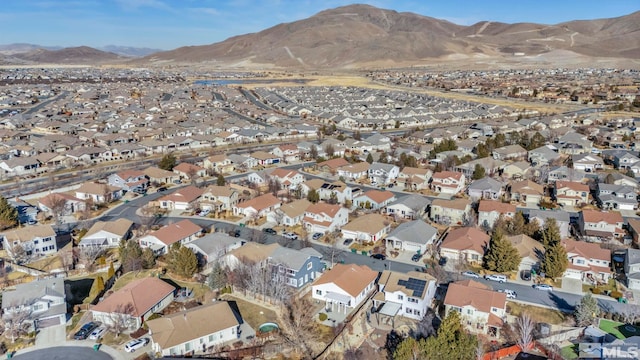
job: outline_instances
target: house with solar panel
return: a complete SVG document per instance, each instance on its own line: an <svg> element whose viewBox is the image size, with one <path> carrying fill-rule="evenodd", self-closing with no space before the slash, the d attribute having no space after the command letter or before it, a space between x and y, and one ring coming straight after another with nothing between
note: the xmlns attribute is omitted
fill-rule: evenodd
<svg viewBox="0 0 640 360"><path fill-rule="evenodd" d="M380 321L382 317L389 317L393 323L397 316L401 316L417 320L421 320L425 315L432 304L437 287L437 280L432 276L426 273L412 271L405 273L384 270L381 275L378 281L378 288L379 292L374 296L374 306L377 310L376 312L377 320Z"/></svg>

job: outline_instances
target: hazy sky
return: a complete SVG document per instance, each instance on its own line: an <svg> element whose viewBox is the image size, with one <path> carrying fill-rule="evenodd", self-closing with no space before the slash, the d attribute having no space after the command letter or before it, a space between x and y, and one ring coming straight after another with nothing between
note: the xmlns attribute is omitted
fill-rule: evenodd
<svg viewBox="0 0 640 360"><path fill-rule="evenodd" d="M0 44L27 43L49 46L77 46L84 45L96 47L112 45L173 49L181 46L211 44L233 36L259 31L283 22L290 22L306 18L323 10L354 3L353 1L331 0L0 0ZM469 25L484 20L507 22L533 22L551 24L572 20L617 17L640 10L640 0L515 0L375 0L360 2L386 9L410 12L451 21L463 25Z"/></svg>

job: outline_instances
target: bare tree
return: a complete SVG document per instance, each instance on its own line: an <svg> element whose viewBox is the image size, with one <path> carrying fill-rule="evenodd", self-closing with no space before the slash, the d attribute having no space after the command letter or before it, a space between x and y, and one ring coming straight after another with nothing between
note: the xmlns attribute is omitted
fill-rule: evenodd
<svg viewBox="0 0 640 360"><path fill-rule="evenodd" d="M424 317L418 322L416 331L418 336L425 338L435 334L436 332L434 325L434 321L436 317L435 312L430 309L428 309Z"/></svg>
<svg viewBox="0 0 640 360"><path fill-rule="evenodd" d="M529 350L533 342L533 332L535 328L535 323L532 319L528 313L523 313L516 321L516 329L518 336L517 343L523 351Z"/></svg>
<svg viewBox="0 0 640 360"><path fill-rule="evenodd" d="M313 352L312 343L316 321L313 319L314 313L308 310L313 307L308 297L299 298L294 296L288 302L284 304L284 308L281 314L283 326L283 335L294 345L297 352L302 355L312 357Z"/></svg>
<svg viewBox="0 0 640 360"><path fill-rule="evenodd" d="M83 246L79 247L78 254L78 258L79 262L83 265L86 270L91 271L91 269L95 263L96 260L103 254L104 250L101 246L97 245L91 245L87 246Z"/></svg>
<svg viewBox="0 0 640 360"><path fill-rule="evenodd" d="M148 232L151 228L157 221L158 217L156 215L156 208L147 204L140 208L139 213L139 217L141 228L143 234Z"/></svg>
<svg viewBox="0 0 640 360"><path fill-rule="evenodd" d="M109 330L114 333L116 338L118 338L120 334L131 327L133 319L133 316L135 309L132 303L126 303L124 304L120 304L115 307L108 316L107 326Z"/></svg>
<svg viewBox="0 0 640 360"><path fill-rule="evenodd" d="M478 342L476 348L476 359L478 360L482 360L484 359L485 351L484 344L481 339L478 339Z"/></svg>
<svg viewBox="0 0 640 360"><path fill-rule="evenodd" d="M277 225L281 225L285 215L283 211L280 208L275 210L272 213L272 217L275 221Z"/></svg>
<svg viewBox="0 0 640 360"><path fill-rule="evenodd" d="M30 304L24 304L20 306L15 305L6 310L5 311L1 318L5 336L10 339L13 344L21 335L22 335L27 333L32 325L30 318L32 312Z"/></svg>
<svg viewBox="0 0 640 360"><path fill-rule="evenodd" d="M62 196L58 194L54 194L50 198L49 204L49 208L52 215L57 226L60 224L61 217L65 214L66 206L66 199Z"/></svg>

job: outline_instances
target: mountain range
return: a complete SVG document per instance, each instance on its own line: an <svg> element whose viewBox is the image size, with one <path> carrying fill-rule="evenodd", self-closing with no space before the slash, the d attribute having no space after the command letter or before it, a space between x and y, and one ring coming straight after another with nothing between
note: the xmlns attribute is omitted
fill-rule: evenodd
<svg viewBox="0 0 640 360"><path fill-rule="evenodd" d="M157 52L129 61L138 64L212 64L222 66L327 69L346 68L393 67L420 65L436 62L459 61L526 61L535 60L564 65L578 62L593 63L594 59L608 60L620 59L640 67L640 11L616 18L572 21L551 25L528 23L507 23L483 21L469 26L459 25L443 20L417 14L381 9L367 5L350 5L323 11L306 19L277 25L259 32L237 36L209 45L181 47L173 50ZM113 48L108 52L82 47L59 49L39 49L34 51L8 55L23 62L76 63L90 61L102 63L128 61Z"/></svg>

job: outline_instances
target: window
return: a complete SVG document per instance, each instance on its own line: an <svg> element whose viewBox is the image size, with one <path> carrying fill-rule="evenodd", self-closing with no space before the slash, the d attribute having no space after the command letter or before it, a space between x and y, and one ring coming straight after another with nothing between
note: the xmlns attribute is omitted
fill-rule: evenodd
<svg viewBox="0 0 640 360"><path fill-rule="evenodd" d="M467 314L469 315L473 315L473 309L467 309Z"/></svg>
<svg viewBox="0 0 640 360"><path fill-rule="evenodd" d="M311 270L313 267L313 263L311 262L309 262L307 266L307 270Z"/></svg>
<svg viewBox="0 0 640 360"><path fill-rule="evenodd" d="M405 312L408 314L412 314L413 312L411 308L405 308Z"/></svg>
<svg viewBox="0 0 640 360"><path fill-rule="evenodd" d="M191 350L191 345L188 341L186 344L185 342L185 351L187 351L187 352Z"/></svg>
<svg viewBox="0 0 640 360"><path fill-rule="evenodd" d="M398 295L398 300L403 300L404 299L403 295Z"/></svg>
<svg viewBox="0 0 640 360"><path fill-rule="evenodd" d="M208 339L210 343L211 342L214 341L214 335L209 335Z"/></svg>
<svg viewBox="0 0 640 360"><path fill-rule="evenodd" d="M413 303L418 303L418 299L410 297L408 298L408 302Z"/></svg>
<svg viewBox="0 0 640 360"><path fill-rule="evenodd" d="M34 240L34 245L35 245L39 244L39 240Z"/></svg>
<svg viewBox="0 0 640 360"><path fill-rule="evenodd" d="M316 290L316 295L322 296L322 290Z"/></svg>

